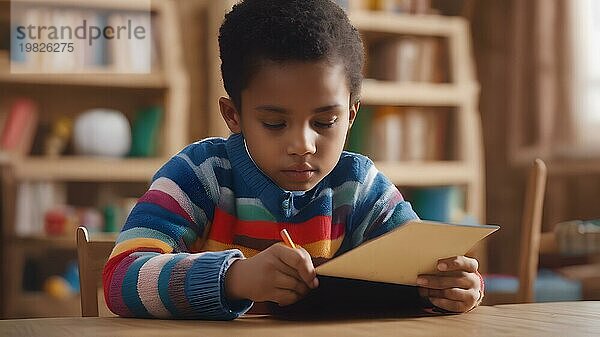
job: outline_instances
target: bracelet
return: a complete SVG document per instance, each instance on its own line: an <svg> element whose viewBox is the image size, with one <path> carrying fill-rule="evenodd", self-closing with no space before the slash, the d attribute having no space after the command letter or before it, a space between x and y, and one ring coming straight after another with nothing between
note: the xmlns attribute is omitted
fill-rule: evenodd
<svg viewBox="0 0 600 337"><path fill-rule="evenodd" d="M475 307L479 306L482 302L484 297L485 283L483 278L481 274L477 271L474 273L479 277L480 283L479 297L476 303Z"/></svg>

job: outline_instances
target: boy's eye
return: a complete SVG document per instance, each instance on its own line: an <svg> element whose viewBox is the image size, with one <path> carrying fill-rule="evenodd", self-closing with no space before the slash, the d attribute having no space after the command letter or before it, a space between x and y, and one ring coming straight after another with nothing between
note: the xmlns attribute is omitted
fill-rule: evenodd
<svg viewBox="0 0 600 337"><path fill-rule="evenodd" d="M333 126L337 121L337 117L336 119L324 122L319 121L315 121L314 124L316 127L321 128L329 128L333 127Z"/></svg>
<svg viewBox="0 0 600 337"><path fill-rule="evenodd" d="M285 123L272 123L264 122L262 123L265 128L275 130L281 129L285 127Z"/></svg>

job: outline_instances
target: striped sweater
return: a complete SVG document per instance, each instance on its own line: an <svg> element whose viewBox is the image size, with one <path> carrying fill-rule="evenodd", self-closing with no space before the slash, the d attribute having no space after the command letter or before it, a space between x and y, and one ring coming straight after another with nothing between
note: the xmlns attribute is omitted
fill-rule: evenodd
<svg viewBox="0 0 600 337"><path fill-rule="evenodd" d="M286 228L295 241L308 251L316 265L357 246L366 240L376 237L417 216L395 187L379 172L368 158L354 153L343 152L335 169L312 189L305 192L292 192L281 189L256 166L249 155L242 134L235 134L226 139L212 138L191 144L167 162L154 176L150 188L139 200L126 221L103 271L103 281L105 300L111 311L118 315L128 317L187 318L225 320L234 319L248 310L252 304L250 300L230 301L224 295L224 274L236 258L250 257L279 241L279 230Z"/></svg>

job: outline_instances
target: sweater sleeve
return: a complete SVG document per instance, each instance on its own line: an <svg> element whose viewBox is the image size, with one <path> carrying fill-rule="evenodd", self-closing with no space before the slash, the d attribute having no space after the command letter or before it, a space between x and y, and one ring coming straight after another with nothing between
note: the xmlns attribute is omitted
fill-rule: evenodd
<svg viewBox="0 0 600 337"><path fill-rule="evenodd" d="M396 186L375 167L372 161L367 160L362 163L361 170L365 175L357 191L356 205L354 211L353 221L350 227L350 234L351 249L366 241L386 233L396 228L409 220L419 219L417 215L413 210L409 202L405 201Z"/></svg>
<svg viewBox="0 0 600 337"><path fill-rule="evenodd" d="M103 271L103 284L105 300L110 310L115 314L126 317L186 318L224 320L235 319L250 308L252 301L227 301L224 295L224 277L233 260L244 257L238 249L214 252L191 253L193 247L200 247L210 224L219 194L218 182L215 175L219 166L228 165L228 161L215 157L194 158L194 151L188 148L170 160L157 172L149 189L138 201L126 221Z"/></svg>

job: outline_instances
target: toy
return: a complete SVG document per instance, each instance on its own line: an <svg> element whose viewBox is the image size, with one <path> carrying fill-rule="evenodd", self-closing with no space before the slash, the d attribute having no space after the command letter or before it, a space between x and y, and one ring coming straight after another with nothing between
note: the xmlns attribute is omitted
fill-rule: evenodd
<svg viewBox="0 0 600 337"><path fill-rule="evenodd" d="M71 289L67 281L62 277L57 275L53 275L46 279L43 285L44 291L49 295L54 298L61 299L66 299L72 295Z"/></svg>
<svg viewBox="0 0 600 337"><path fill-rule="evenodd" d="M75 149L78 154L94 156L123 157L129 153L131 144L131 130L128 120L123 113L116 110L108 109L91 109L82 113L75 121L73 139Z"/></svg>
<svg viewBox="0 0 600 337"><path fill-rule="evenodd" d="M91 232L101 232L104 226L103 218L99 211L93 208L76 208L64 205L59 205L48 210L44 215L44 228L47 235L52 236L57 236L72 235L78 226L83 225Z"/></svg>
<svg viewBox="0 0 600 337"><path fill-rule="evenodd" d="M45 147L44 151L45 155L53 157L63 154L71 137L73 128L73 120L68 117L62 117L53 123L51 133L45 140Z"/></svg>
<svg viewBox="0 0 600 337"><path fill-rule="evenodd" d="M66 299L79 292L80 283L79 278L78 266L76 261L71 261L67 266L65 273L62 275L52 275L44 281L43 290L52 297L63 300Z"/></svg>

